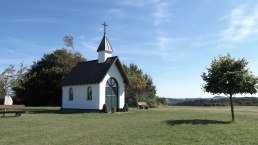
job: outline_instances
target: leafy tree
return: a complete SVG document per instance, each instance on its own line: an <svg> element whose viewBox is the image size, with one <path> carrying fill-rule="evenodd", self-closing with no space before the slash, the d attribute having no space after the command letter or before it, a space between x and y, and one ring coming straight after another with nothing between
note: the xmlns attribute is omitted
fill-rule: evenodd
<svg viewBox="0 0 258 145"><path fill-rule="evenodd" d="M25 74L27 70L27 68L21 62L20 68L16 70L14 67L14 65L11 65L2 72L0 76L0 85L1 89L0 90L0 94L5 95L15 96L14 95L14 88L21 87L21 84L24 79L25 81Z"/></svg>
<svg viewBox="0 0 258 145"><path fill-rule="evenodd" d="M204 81L203 90L210 93L215 94L224 94L230 98L232 121L234 121L234 111L232 97L233 96L237 94L243 94L247 93L254 94L257 92L256 87L257 81L258 83L258 78L252 74L252 72L247 68L248 61L244 58L236 60L228 54L227 56L222 56L218 58L220 59L215 59L211 62L211 66L212 67L208 68L207 67L208 73L203 73L201 77Z"/></svg>
<svg viewBox="0 0 258 145"><path fill-rule="evenodd" d="M12 86L14 86L16 82L15 81L15 72L14 65L11 65L3 71L0 76L0 80L3 91L3 95L11 95L13 94L12 90Z"/></svg>
<svg viewBox="0 0 258 145"><path fill-rule="evenodd" d="M22 62L19 69L15 69L14 66L15 65L11 65L4 70L0 75L0 103L3 103L4 97L5 95L9 95L10 96L15 97L15 89L21 87L22 81L26 80L25 79L25 76L27 69L23 64ZM14 101L16 101L15 99Z"/></svg>
<svg viewBox="0 0 258 145"><path fill-rule="evenodd" d="M149 75L142 73L144 72L140 69L139 69L137 65L132 63L128 66L124 64L123 66L131 82L131 84L130 86L126 86L126 102L127 102L129 106L136 106L138 100L139 101L145 101L153 105L155 103L156 95L156 87L153 83L152 79Z"/></svg>
<svg viewBox="0 0 258 145"><path fill-rule="evenodd" d="M41 105L61 105L61 88L60 83L64 76L68 74L72 68L74 68L79 62L86 61L86 59L82 57L81 53L71 53L64 49L59 49L49 54L45 54L40 60L34 62L26 75L28 79L23 83L21 88L16 90L16 93L18 97L22 98L25 104L30 105L36 106Z"/></svg>

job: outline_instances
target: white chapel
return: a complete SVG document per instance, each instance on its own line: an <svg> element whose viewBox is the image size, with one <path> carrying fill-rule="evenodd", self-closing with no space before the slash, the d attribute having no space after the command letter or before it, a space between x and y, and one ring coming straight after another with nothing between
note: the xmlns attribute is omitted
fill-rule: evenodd
<svg viewBox="0 0 258 145"><path fill-rule="evenodd" d="M112 56L113 49L110 44L106 35L106 25L104 22L104 35L97 50L98 54L98 59L79 63L76 67L74 67L68 75L63 79L61 83L62 87L62 110L74 110L97 111L101 111L104 104L106 104L108 108L109 112L113 109L117 111L121 111L124 106L125 102L125 84L129 84L130 82L128 78L118 57L119 56Z"/></svg>

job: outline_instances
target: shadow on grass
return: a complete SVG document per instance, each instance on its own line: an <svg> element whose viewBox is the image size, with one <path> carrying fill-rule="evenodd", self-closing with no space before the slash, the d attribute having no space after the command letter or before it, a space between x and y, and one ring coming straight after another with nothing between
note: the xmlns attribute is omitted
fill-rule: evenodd
<svg viewBox="0 0 258 145"><path fill-rule="evenodd" d="M212 124L230 124L234 122L230 121L226 121L212 120L197 119L194 119L190 120L169 120L163 121L167 124L170 125L174 125L187 124L191 124L196 125L201 124L205 125Z"/></svg>

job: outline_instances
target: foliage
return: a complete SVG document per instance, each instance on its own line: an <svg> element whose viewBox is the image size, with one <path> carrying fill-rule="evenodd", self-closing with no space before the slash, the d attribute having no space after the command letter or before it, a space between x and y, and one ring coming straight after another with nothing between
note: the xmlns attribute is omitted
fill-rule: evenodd
<svg viewBox="0 0 258 145"><path fill-rule="evenodd" d="M137 101L144 101L149 103L150 104L155 104L156 94L156 87L153 83L153 81L151 77L147 74L144 74L142 70L135 64L134 65L133 63L128 66L124 64L123 65L124 68L130 80L131 84L126 86L126 102L127 102L129 106L135 106L137 105Z"/></svg>
<svg viewBox="0 0 258 145"><path fill-rule="evenodd" d="M125 103L123 109L124 112L128 112L129 111L129 107L127 103Z"/></svg>
<svg viewBox="0 0 258 145"><path fill-rule="evenodd" d="M70 35L65 35L63 39L64 42L67 47L72 47L70 48L74 49L73 46L73 37Z"/></svg>
<svg viewBox="0 0 258 145"><path fill-rule="evenodd" d="M158 97L157 96L157 100L156 98L158 104L164 105L168 105L167 99L166 98Z"/></svg>
<svg viewBox="0 0 258 145"><path fill-rule="evenodd" d="M236 110L239 118L236 123L228 124L226 123L231 120L225 107L188 107L174 106L169 107L145 110L130 108L130 113L117 113L111 114L89 113L63 114L58 113L60 107L26 107L26 113L18 118L8 117L0 119L1 137L1 144L6 145L59 145L81 144L104 145L114 145L118 144L125 145L159 145L169 144L178 145L218 145L222 144L229 145L253 145L257 144L258 136L258 114L258 106L246 107L242 107L236 106ZM187 123L198 119L202 123ZM173 125L166 122L179 122Z"/></svg>
<svg viewBox="0 0 258 145"><path fill-rule="evenodd" d="M108 106L105 104L103 104L102 111L104 113L108 113Z"/></svg>
<svg viewBox="0 0 258 145"><path fill-rule="evenodd" d="M60 82L71 70L73 68L80 62L85 61L85 60L80 53L71 53L64 49L59 49L49 54L45 54L40 60L33 62L33 64L26 75L28 79L23 83L21 88L15 90L18 97L23 99L23 102L27 105L31 105L35 106L42 105L61 105L61 89Z"/></svg>
<svg viewBox="0 0 258 145"><path fill-rule="evenodd" d="M0 76L0 98L6 96L4 95L15 96L15 94L14 89L19 88L20 88L22 84L26 79L25 75L27 71L27 68L21 62L20 67L20 68L16 70L14 67L14 65L11 65L2 72Z"/></svg>
<svg viewBox="0 0 258 145"><path fill-rule="evenodd" d="M246 93L255 94L257 91L255 87L258 81L258 78L253 75L246 67L247 67L248 61L244 58L236 60L228 54L227 56L222 56L218 58L220 59L215 59L211 62L211 66L212 67L208 68L207 67L208 73L203 73L201 77L204 81L203 89L205 92L209 92L213 94L219 94L224 93L225 95L230 97L231 107L232 116L232 120L234 120L234 112L233 108L232 97L236 94L242 94Z"/></svg>
<svg viewBox="0 0 258 145"><path fill-rule="evenodd" d="M203 73L202 77L205 82L204 86L203 87L204 91L209 92L213 94L219 94L223 93L228 96L231 94L233 95L236 94L244 94L246 93L255 94L257 91L255 87L258 81L258 78L253 75L246 67L248 63L246 59L242 58L243 59L236 60L228 54L229 55L225 56L219 57L219 60L216 59L212 61L211 66L211 68L207 68L209 74Z"/></svg>

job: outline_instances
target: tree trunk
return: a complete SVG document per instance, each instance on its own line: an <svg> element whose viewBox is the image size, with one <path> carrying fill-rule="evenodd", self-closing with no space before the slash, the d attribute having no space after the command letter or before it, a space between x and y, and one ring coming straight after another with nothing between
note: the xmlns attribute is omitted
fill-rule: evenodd
<svg viewBox="0 0 258 145"><path fill-rule="evenodd" d="M233 122L235 118L234 117L234 112L233 103L232 94L230 94L230 98L231 108L232 120Z"/></svg>

